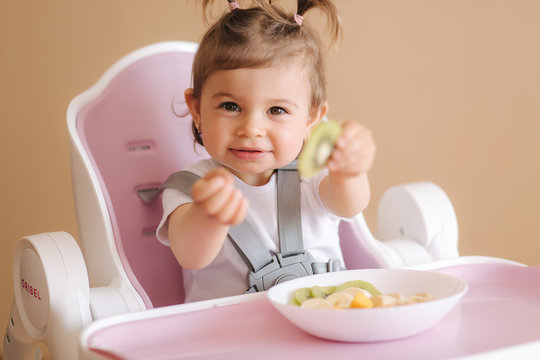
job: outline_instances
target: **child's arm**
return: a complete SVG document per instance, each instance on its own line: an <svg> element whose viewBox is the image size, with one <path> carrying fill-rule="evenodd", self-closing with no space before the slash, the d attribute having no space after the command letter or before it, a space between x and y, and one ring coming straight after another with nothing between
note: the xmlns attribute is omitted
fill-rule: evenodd
<svg viewBox="0 0 540 360"><path fill-rule="evenodd" d="M349 218L363 211L368 205L370 198L370 189L367 174L373 163L376 148L370 131L356 122L344 122L341 136L337 142L333 153L327 165L330 174L321 181L319 191L322 202L332 212L340 217Z"/></svg>
<svg viewBox="0 0 540 360"><path fill-rule="evenodd" d="M186 268L195 269L207 266L218 254L228 234L229 226L238 224L244 220L247 209L247 201L239 190L234 188L232 176L224 169L215 169L202 178L195 182L191 190L193 199L193 203L187 203L179 207L169 216L168 235L171 248L180 265Z"/></svg>

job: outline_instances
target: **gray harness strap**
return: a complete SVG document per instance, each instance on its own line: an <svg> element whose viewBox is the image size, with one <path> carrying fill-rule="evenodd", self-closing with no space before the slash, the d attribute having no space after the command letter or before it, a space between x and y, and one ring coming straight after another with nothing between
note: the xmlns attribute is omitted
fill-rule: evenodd
<svg viewBox="0 0 540 360"><path fill-rule="evenodd" d="M228 236L252 270L248 276L248 292L253 292L265 290L278 283L300 277L318 273L343 270L340 260L334 259L324 263L314 261L311 255L303 246L301 213L300 208L300 178L294 162L277 170L277 178L278 231L280 244L280 253L272 255L260 239L260 236L247 220L230 228ZM169 176L162 188L175 188L191 196L191 185L201 177L187 171L179 171Z"/></svg>
<svg viewBox="0 0 540 360"><path fill-rule="evenodd" d="M300 205L301 201L300 196L300 179L295 162L277 170L277 179L278 229L279 233L280 249L282 256L287 257L292 255L296 255L304 251L303 244L301 214Z"/></svg>

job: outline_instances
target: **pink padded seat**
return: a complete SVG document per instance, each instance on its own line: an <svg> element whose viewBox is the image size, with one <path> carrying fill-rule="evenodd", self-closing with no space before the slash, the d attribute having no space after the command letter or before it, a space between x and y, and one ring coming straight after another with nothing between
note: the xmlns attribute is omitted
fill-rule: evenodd
<svg viewBox="0 0 540 360"><path fill-rule="evenodd" d="M77 131L93 163L102 186L111 217L118 252L131 282L145 301L148 308L180 303L184 299L181 270L169 248L159 243L155 236L155 231L162 214L160 198L147 205L137 197L137 191L159 187L169 174L208 155L203 148L198 147L196 153L191 132L191 117L178 115L187 112L182 93L190 86L191 68L194 53L171 52L158 54L143 58L123 69L111 82L104 92L82 109L77 118Z"/></svg>

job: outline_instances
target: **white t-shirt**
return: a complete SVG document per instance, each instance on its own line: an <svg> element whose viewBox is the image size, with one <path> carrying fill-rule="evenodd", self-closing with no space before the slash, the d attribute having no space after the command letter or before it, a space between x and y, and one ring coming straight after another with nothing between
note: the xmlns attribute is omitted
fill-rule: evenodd
<svg viewBox="0 0 540 360"><path fill-rule="evenodd" d="M185 296L185 302L189 302L241 294L247 290L247 274L251 271L231 241L226 239L222 248L215 259L206 268L195 270L183 269ZM331 259L339 259L344 263L339 243L338 228L341 218L334 215L325 209L318 194L318 187L327 172L323 172L310 179L301 178L301 210L303 241L304 248L309 251L316 261L325 262ZM249 209L246 219L254 229L258 229L262 237L262 241L272 254L279 252L279 243L277 223L277 195L276 176L275 173L267 184L260 186L250 186L235 177L235 185L249 200ZM192 202L191 197L176 189L166 188L163 193L163 204L164 214L157 230L157 238L163 243L169 246L168 231L168 217L179 206L187 202ZM205 159L185 169L199 176L204 176L207 172L221 166L212 159Z"/></svg>

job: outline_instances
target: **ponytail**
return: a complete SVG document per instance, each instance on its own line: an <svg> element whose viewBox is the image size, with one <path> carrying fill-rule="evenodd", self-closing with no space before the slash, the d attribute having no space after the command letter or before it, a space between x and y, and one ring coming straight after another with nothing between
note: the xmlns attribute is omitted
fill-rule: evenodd
<svg viewBox="0 0 540 360"><path fill-rule="evenodd" d="M297 14L303 17L305 16L304 14L310 10L315 8L319 8L323 13L325 13L329 23L330 33L332 42L334 43L340 38L341 32L341 21L336 7L331 1L327 0L298 0L297 10Z"/></svg>

